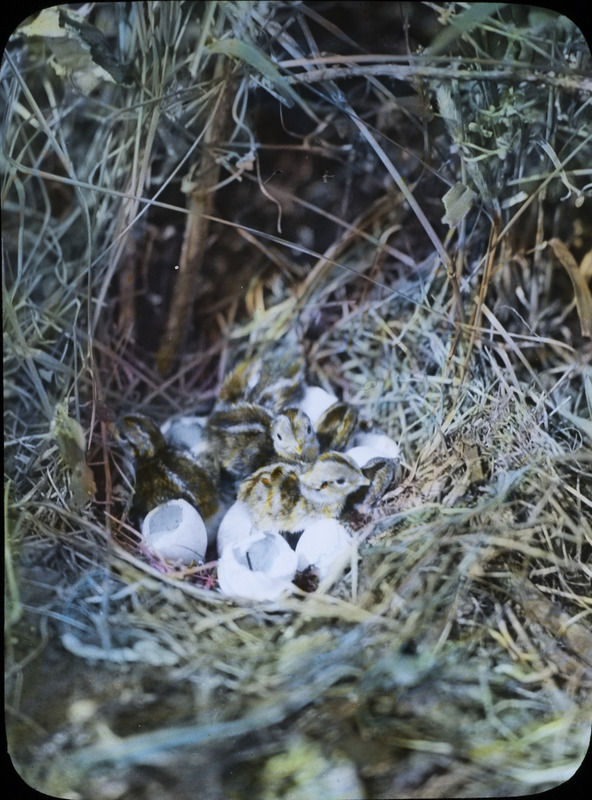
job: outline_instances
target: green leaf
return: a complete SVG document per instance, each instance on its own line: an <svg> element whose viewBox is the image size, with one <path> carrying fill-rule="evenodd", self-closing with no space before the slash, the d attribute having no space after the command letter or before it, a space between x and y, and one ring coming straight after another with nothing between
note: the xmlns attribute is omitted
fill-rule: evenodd
<svg viewBox="0 0 592 800"><path fill-rule="evenodd" d="M281 74L275 64L257 48L246 42L234 39L227 39L223 40L213 40L208 46L208 50L236 58L246 63L271 83L273 87L277 89L289 107L293 107L296 102L310 117L316 120L315 116L308 106L294 90L286 77Z"/></svg>
<svg viewBox="0 0 592 800"><path fill-rule="evenodd" d="M439 53L446 49L464 34L472 32L476 28L502 8L508 3L483 3L473 3L463 12L451 17L448 21L448 25L441 30L435 37L432 44L425 51L431 54Z"/></svg>

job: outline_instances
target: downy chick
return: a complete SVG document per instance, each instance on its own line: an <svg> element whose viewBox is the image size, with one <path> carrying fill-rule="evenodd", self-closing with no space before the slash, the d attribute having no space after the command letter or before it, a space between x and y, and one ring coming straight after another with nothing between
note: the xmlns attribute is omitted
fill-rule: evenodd
<svg viewBox="0 0 592 800"><path fill-rule="evenodd" d="M331 452L323 454L303 472L292 464L272 464L258 470L240 485L237 499L246 505L256 528L263 531L278 532L291 532L301 530L312 520L327 518L336 518L342 510L348 495L362 486L368 485L368 480L352 459L340 453Z"/></svg>

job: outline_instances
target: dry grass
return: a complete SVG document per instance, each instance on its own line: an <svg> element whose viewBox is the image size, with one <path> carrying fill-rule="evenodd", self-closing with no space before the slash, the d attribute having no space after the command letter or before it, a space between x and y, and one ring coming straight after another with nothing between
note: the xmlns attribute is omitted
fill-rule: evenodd
<svg viewBox="0 0 592 800"><path fill-rule="evenodd" d="M4 336L7 694L10 752L27 782L53 796L77 798L193 797L198 784L201 797L367 797L500 796L534 793L560 784L577 770L589 742L591 713L592 385L590 330L592 98L589 50L572 23L526 7L492 9L462 4L410 6L407 36L398 4L379 4L371 31L355 4L175 3L97 4L87 19L104 33L115 61L83 49L88 33L70 21L67 41L14 37L2 66L3 124ZM112 435L119 415L134 409L161 419L179 411L208 411L228 365L242 353L262 353L281 337L296 334L305 347L310 380L331 387L400 442L406 460L403 480L358 527L358 554L343 577L325 592L299 593L275 607L239 607L215 592L215 563L172 574L139 550L128 511L132 480L129 458ZM50 67L49 54L63 58L68 44L75 52L62 77ZM117 79L86 85L98 59Z"/></svg>

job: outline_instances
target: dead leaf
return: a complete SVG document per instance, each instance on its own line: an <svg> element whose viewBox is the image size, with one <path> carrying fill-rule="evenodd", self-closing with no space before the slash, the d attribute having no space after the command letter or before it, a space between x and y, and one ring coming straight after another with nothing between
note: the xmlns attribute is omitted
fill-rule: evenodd
<svg viewBox="0 0 592 800"><path fill-rule="evenodd" d="M578 265L575 259L565 244L557 238L553 238L548 242L552 248L556 257L567 272L573 285L577 310L580 321L582 335L592 338L592 296L584 272ZM587 267L586 256L582 264Z"/></svg>

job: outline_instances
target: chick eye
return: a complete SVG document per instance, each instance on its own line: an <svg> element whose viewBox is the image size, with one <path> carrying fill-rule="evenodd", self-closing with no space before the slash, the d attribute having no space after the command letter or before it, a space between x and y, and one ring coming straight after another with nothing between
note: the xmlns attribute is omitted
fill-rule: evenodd
<svg viewBox="0 0 592 800"><path fill-rule="evenodd" d="M280 441L282 441L282 437L280 433L278 432L276 432L276 438Z"/></svg>
<svg viewBox="0 0 592 800"><path fill-rule="evenodd" d="M310 434L312 433L312 429L310 424L307 424L307 434L311 435Z"/></svg>
<svg viewBox="0 0 592 800"><path fill-rule="evenodd" d="M340 478L336 479L336 483L339 485L344 485L345 483L346 482L344 477L338 477Z"/></svg>

